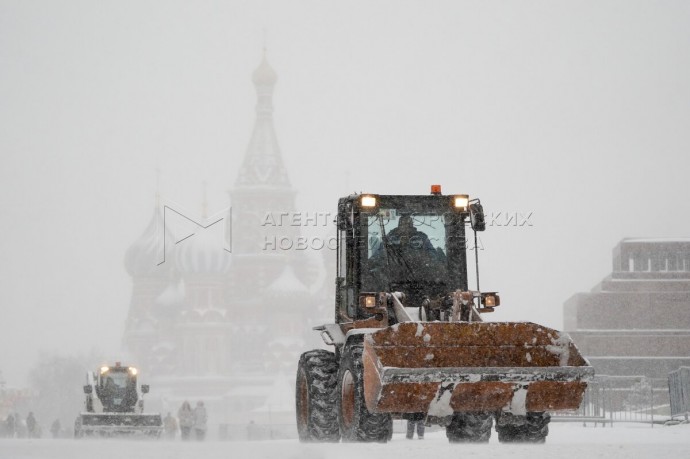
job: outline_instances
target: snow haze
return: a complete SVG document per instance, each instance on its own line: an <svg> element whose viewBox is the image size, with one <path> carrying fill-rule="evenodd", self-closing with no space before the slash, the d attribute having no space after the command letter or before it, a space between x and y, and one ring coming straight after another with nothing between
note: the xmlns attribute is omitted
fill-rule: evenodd
<svg viewBox="0 0 690 459"><path fill-rule="evenodd" d="M0 0L0 370L9 386L22 387L41 350L118 356L131 293L131 281L122 264L126 249L142 232L151 215L156 193L200 214L205 180L210 213L225 208L251 133L256 95L250 79L264 49L279 78L274 97L276 130L291 183L298 190L297 207L302 212L334 212L338 197L357 191L396 194L427 194L431 184L441 183L445 193L461 192L480 197L488 215L502 213L481 237L481 287L502 292L502 304L492 320L527 320L562 329L562 303L575 292L588 290L611 270L611 249L624 237L688 237L687 173L690 168L690 4L682 1L532 1L514 2L434 1L327 2L307 1L169 1L65 2ZM519 214L522 227L507 223L505 216ZM620 452L634 457L635 447Z"/></svg>
<svg viewBox="0 0 690 459"><path fill-rule="evenodd" d="M587 428L573 424L551 424L547 443L543 445L499 444L494 435L489 444L476 445L468 444L449 444L443 431L427 434L424 440L406 440L402 434L396 434L389 444L301 444L294 440L254 442L219 442L193 443L102 441L45 440L40 441L16 440L12 441L0 440L0 459L47 459L66 458L75 459L97 457L106 459L126 457L130 459L160 458L175 459L196 456L208 459L233 457L285 459L345 459L355 457L366 459L432 458L485 457L513 459L528 459L545 457L626 459L633 458L685 457L690 446L690 430L687 425L669 427L629 424L595 428L590 424Z"/></svg>

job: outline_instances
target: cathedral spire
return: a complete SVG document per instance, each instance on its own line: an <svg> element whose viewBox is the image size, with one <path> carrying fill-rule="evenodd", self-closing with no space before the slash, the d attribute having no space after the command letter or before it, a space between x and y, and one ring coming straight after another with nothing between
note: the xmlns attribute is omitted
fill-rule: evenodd
<svg viewBox="0 0 690 459"><path fill-rule="evenodd" d="M239 188L270 188L288 190L291 186L282 159L273 123L273 91L277 81L277 75L268 62L265 47L262 60L251 77L257 92L256 117L253 131L235 186Z"/></svg>

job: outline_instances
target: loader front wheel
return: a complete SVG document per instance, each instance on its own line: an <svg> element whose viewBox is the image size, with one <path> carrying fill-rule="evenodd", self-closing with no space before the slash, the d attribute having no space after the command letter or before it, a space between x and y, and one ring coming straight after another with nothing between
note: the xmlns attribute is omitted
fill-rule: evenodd
<svg viewBox="0 0 690 459"><path fill-rule="evenodd" d="M446 428L446 434L450 443L485 443L489 441L491 435L491 431L493 420L492 414L488 413L455 413L450 423Z"/></svg>
<svg viewBox="0 0 690 459"><path fill-rule="evenodd" d="M364 347L360 344L351 346L343 354L338 376L338 419L342 440L349 442L378 442L385 443L390 439L392 431L392 419L389 414L381 413L370 413L367 409L364 396L362 353Z"/></svg>
<svg viewBox="0 0 690 459"><path fill-rule="evenodd" d="M323 350L314 350L302 354L298 365L296 383L296 416L299 440L303 442L337 442L340 437L337 414L335 409L337 405L337 386L338 364L334 353Z"/></svg>
<svg viewBox="0 0 690 459"><path fill-rule="evenodd" d="M544 443L549 431L548 426L551 416L547 413L540 413L532 412L525 415L516 416L509 413L502 413L497 417L496 428L498 435L499 442L506 443L515 443L519 442L528 443Z"/></svg>

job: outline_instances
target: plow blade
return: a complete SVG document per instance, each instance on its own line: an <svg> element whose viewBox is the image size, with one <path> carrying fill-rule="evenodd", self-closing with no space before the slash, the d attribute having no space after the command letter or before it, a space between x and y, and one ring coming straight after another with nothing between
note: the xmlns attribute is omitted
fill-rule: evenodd
<svg viewBox="0 0 690 459"><path fill-rule="evenodd" d="M120 413L81 413L79 420L79 436L145 436L157 438L161 433L163 429L163 424L160 414Z"/></svg>
<svg viewBox="0 0 690 459"><path fill-rule="evenodd" d="M469 412L505 410L518 414L529 412L572 410L578 409L589 379L593 376L593 369L581 355L567 334L532 323L498 322L457 323L437 322L422 323L405 322L365 335L363 360L365 401L370 412L427 413L431 416L448 416L456 412Z"/></svg>

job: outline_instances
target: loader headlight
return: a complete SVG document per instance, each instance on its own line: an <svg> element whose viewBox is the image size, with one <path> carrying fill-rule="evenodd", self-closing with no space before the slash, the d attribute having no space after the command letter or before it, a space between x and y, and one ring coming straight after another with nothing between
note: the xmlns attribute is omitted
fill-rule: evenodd
<svg viewBox="0 0 690 459"><path fill-rule="evenodd" d="M103 374L109 371L109 367L105 366L104 366L100 368L100 374Z"/></svg>
<svg viewBox="0 0 690 459"><path fill-rule="evenodd" d="M369 195L363 195L361 198L361 206L364 207L371 208L376 207L377 201L375 196Z"/></svg>
<svg viewBox="0 0 690 459"><path fill-rule="evenodd" d="M492 308L500 305L500 298L498 294L494 292L481 293L481 302L484 307Z"/></svg>
<svg viewBox="0 0 690 459"><path fill-rule="evenodd" d="M129 367L129 369L128 369L131 375L135 376L136 374L137 376L137 369L133 367Z"/></svg>
<svg viewBox="0 0 690 459"><path fill-rule="evenodd" d="M360 298L360 305L366 308L373 308L377 305L376 296L374 295L362 295Z"/></svg>
<svg viewBox="0 0 690 459"><path fill-rule="evenodd" d="M455 195L453 199L453 201L455 209L463 212L467 211L469 200L469 196L467 195Z"/></svg>

